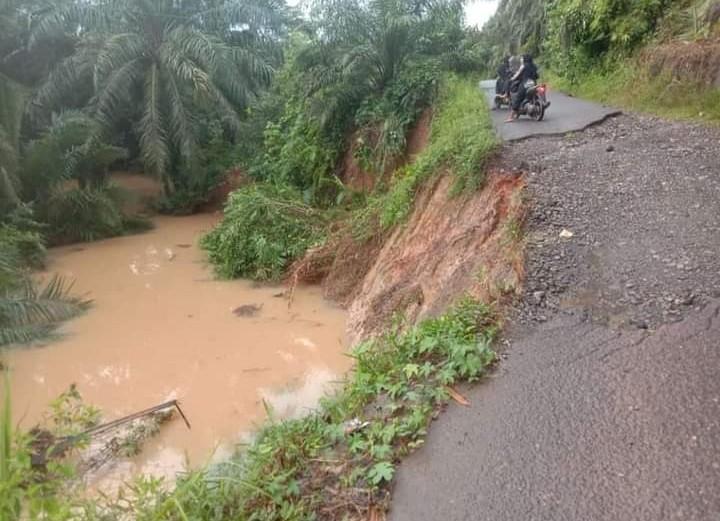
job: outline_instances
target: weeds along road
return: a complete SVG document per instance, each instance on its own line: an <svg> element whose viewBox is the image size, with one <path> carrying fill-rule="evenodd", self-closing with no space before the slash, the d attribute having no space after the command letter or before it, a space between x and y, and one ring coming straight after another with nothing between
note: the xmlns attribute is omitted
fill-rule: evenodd
<svg viewBox="0 0 720 521"><path fill-rule="evenodd" d="M714 128L625 114L573 135L536 137L506 145L495 169L526 170L531 211L527 231L527 277L524 297L509 320L505 358L493 376L467 392L472 407L453 406L431 429L426 446L403 463L398 473L391 520L598 521L681 519L703 521L720 520L720 229L720 132Z"/></svg>

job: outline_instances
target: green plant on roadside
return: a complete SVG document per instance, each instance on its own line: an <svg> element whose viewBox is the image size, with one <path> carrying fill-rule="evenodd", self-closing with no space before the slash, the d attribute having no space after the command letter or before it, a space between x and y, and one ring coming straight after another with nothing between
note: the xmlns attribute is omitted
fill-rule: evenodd
<svg viewBox="0 0 720 521"><path fill-rule="evenodd" d="M11 407L11 393L7 371L4 375L4 387L2 391L2 408L0 412L0 518L4 521L38 521L42 520L63 521L72 519L73 511L67 492L66 482L72 475L72 468L64 464L50 463L43 471L33 467L31 458L32 454L31 436L14 428Z"/></svg>
<svg viewBox="0 0 720 521"><path fill-rule="evenodd" d="M227 278L244 277L260 280L270 280L279 279L288 265L308 249L323 239L325 220L321 212L304 203L300 194L295 190L267 184L253 184L232 193L225 207L223 220L216 228L202 238L201 243L208 253L211 261L220 275Z"/></svg>
<svg viewBox="0 0 720 521"><path fill-rule="evenodd" d="M550 78L554 87L591 100L634 110L677 119L701 120L720 125L720 89L705 85L675 79L668 73L652 75L632 58L624 62L606 66L600 66L589 71L582 80L571 82L561 76L554 76Z"/></svg>

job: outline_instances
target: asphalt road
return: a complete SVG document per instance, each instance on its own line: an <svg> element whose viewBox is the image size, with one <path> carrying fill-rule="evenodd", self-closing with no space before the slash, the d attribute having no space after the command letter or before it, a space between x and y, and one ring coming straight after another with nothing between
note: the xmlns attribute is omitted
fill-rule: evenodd
<svg viewBox="0 0 720 521"><path fill-rule="evenodd" d="M471 402L469 409L455 405L432 426L426 446L400 465L390 517L391 521L654 521L669 520L718 521L720 517L720 304L716 301L685 321L667 326L650 335L639 330L620 332L563 315L527 333L513 332L514 340L498 372L467 394Z"/></svg>
<svg viewBox="0 0 720 521"><path fill-rule="evenodd" d="M537 122L525 116L511 123L505 122L509 114L509 109L492 110L492 119L498 135L505 141L511 141L523 139L531 136L563 134L570 132L582 130L607 118L620 113L620 111L612 108L569 96L562 93L549 90L548 99L551 103L542 122ZM487 97L489 104L492 108L495 94L495 80L480 82L480 88Z"/></svg>
<svg viewBox="0 0 720 521"><path fill-rule="evenodd" d="M720 136L714 129L627 114L570 137L539 137L526 142L506 144L496 168L526 170L532 208L528 231L528 289L523 301L536 323L513 318L507 331L506 357L483 383L463 391L471 402L470 408L454 404L431 426L426 444L398 466L390 521L720 521L720 298L715 260L720 242L720 229L716 224L720 171L715 144ZM617 303L620 316L635 311L649 312L649 318L628 323L597 319ZM563 242L558 235L566 227L575 233L573 240ZM605 108L595 107L596 118L607 116ZM577 129L592 123L583 114ZM529 128L542 128L543 123L527 122Z"/></svg>

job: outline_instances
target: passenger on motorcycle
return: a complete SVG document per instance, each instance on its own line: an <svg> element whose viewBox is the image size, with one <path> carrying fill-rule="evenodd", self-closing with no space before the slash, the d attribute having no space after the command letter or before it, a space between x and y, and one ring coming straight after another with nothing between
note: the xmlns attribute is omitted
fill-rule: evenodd
<svg viewBox="0 0 720 521"><path fill-rule="evenodd" d="M512 70L510 66L510 57L506 56L498 67L497 70L496 94L504 97L509 95L510 78L512 75Z"/></svg>
<svg viewBox="0 0 720 521"><path fill-rule="evenodd" d="M511 122L518 118L520 109L527 93L526 84L529 81L537 82L539 78L537 68L534 63L531 55L527 54L522 56L521 65L517 72L513 75L510 81L510 91L512 103L512 111L506 122Z"/></svg>

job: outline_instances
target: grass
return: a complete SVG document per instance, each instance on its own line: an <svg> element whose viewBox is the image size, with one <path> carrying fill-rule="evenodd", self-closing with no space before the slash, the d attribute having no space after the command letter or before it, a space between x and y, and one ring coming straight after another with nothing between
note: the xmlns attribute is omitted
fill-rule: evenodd
<svg viewBox="0 0 720 521"><path fill-rule="evenodd" d="M610 71L600 68L590 72L578 83L572 83L558 76L553 76L549 79L554 87L580 97L640 112L648 113L672 119L701 121L713 124L720 124L720 89L700 84L695 84L675 80L668 74L653 76L631 61L614 66Z"/></svg>
<svg viewBox="0 0 720 521"><path fill-rule="evenodd" d="M484 179L484 164L498 144L484 96L479 91L475 82L469 78L449 77L443 84L437 109L432 122L429 144L418 156L413 163L395 172L390 186L387 191L376 194L370 197L367 205L356 213L353 225L357 238L365 238L376 230L378 223L382 230L387 230L405 221L413 208L416 193L423 182L433 175L448 171L456 177L452 192L457 194L467 190L474 190L482 186Z"/></svg>

